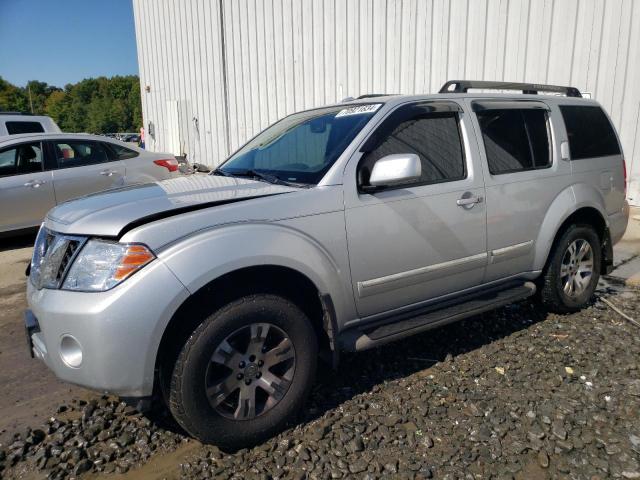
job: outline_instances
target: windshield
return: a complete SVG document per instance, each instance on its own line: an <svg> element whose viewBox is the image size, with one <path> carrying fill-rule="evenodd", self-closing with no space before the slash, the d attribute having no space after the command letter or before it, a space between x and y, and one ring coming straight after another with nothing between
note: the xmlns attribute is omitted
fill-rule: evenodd
<svg viewBox="0 0 640 480"><path fill-rule="evenodd" d="M293 114L274 124L259 134L233 155L213 173L234 176L250 176L268 180L272 179L283 182L305 184L317 184L333 164L382 104L378 103L353 106L338 106L316 109Z"/></svg>

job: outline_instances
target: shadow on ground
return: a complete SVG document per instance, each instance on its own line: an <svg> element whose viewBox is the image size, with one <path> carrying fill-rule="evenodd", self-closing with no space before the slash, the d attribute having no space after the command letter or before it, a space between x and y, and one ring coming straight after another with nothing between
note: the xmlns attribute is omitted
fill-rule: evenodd
<svg viewBox="0 0 640 480"><path fill-rule="evenodd" d="M5 234L4 236L0 236L0 252L8 251L22 248L33 247L37 233L37 229L21 232L18 234Z"/></svg>
<svg viewBox="0 0 640 480"><path fill-rule="evenodd" d="M427 369L435 364L446 360L448 356L454 357L480 348L497 340L524 329L547 318L548 313L536 303L532 301L524 301L425 332L384 346L357 353L347 353L342 355L337 376L331 368L320 368L317 381L300 423L310 422L357 395L371 390L376 386Z"/></svg>
<svg viewBox="0 0 640 480"><path fill-rule="evenodd" d="M454 357L476 350L547 319L549 313L536 301L532 299L510 305L431 330L369 350L355 353L342 353L337 371L325 364L320 364L315 384L301 416L295 426L300 426L313 421L360 394L371 391L375 387L427 369L449 357ZM159 427L188 436L175 422L164 406L156 403L151 411L146 413ZM599 295L614 296L625 288L624 282L607 277L602 279L592 303L596 303Z"/></svg>
<svg viewBox="0 0 640 480"><path fill-rule="evenodd" d="M524 329L547 318L548 313L533 301L524 301L425 332L414 336L363 352L341 354L340 364L337 371L324 364L320 364L314 387L301 416L294 426L307 424L321 417L328 411L335 409L355 396L370 391L375 387L429 368L439 362L445 361L448 356L454 357L480 348L497 340ZM184 435L188 435L173 419L161 402L154 402L153 407L144 414L160 428Z"/></svg>

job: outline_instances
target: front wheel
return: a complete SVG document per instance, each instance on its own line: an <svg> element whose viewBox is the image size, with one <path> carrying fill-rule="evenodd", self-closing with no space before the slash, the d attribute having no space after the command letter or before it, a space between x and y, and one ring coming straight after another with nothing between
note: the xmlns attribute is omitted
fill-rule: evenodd
<svg viewBox="0 0 640 480"><path fill-rule="evenodd" d="M169 395L170 409L179 424L190 434L204 443L211 443L230 449L253 445L273 435L291 423L302 406L313 382L317 357L317 341L311 321L295 304L279 296L265 294L247 296L231 303L209 316L195 331L187 341L179 355L173 370Z"/></svg>
<svg viewBox="0 0 640 480"><path fill-rule="evenodd" d="M554 247L543 277L540 295L543 304L551 311L559 313L567 313L576 311L585 307L591 298L595 290L599 279L601 268L601 246L599 238L593 227L586 225L571 225L564 233Z"/></svg>

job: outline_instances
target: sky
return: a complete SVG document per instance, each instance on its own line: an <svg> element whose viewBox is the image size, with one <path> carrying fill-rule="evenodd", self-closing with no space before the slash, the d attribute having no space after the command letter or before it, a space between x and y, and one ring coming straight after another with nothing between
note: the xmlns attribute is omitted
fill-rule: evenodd
<svg viewBox="0 0 640 480"><path fill-rule="evenodd" d="M36 80L60 87L91 77L138 74L138 67L132 4L132 0L0 0L0 76L18 86L25 86L29 80Z"/></svg>

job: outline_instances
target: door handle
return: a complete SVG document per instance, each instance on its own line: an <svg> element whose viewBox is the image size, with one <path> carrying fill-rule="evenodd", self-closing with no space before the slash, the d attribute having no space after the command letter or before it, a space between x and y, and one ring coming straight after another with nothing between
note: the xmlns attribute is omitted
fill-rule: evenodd
<svg viewBox="0 0 640 480"><path fill-rule="evenodd" d="M41 185L46 183L46 181L45 181L32 180L25 183L24 182L24 187L39 188L40 186Z"/></svg>
<svg viewBox="0 0 640 480"><path fill-rule="evenodd" d="M470 196L466 197L463 197L458 199L456 202L458 206L468 207L472 208L475 204L482 203L483 201L483 197L479 196Z"/></svg>
<svg viewBox="0 0 640 480"><path fill-rule="evenodd" d="M115 172L111 170L107 169L100 172L101 175L108 176L113 176Z"/></svg>

